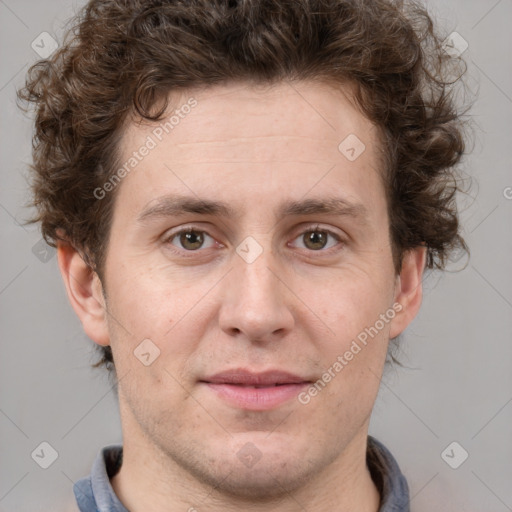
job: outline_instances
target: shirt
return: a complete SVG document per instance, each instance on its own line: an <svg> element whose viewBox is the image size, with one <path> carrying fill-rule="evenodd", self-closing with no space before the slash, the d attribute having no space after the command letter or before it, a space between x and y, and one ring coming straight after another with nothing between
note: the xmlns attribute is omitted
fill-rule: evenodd
<svg viewBox="0 0 512 512"><path fill-rule="evenodd" d="M73 489L80 512L129 512L123 505L115 494L109 480L119 471L122 463L122 445L110 445L99 451L92 467L90 475L77 481L74 485ZM367 455L367 464L372 478L381 496L379 512L410 512L409 503L409 490L407 482L394 458L387 448L372 436L368 436Z"/></svg>

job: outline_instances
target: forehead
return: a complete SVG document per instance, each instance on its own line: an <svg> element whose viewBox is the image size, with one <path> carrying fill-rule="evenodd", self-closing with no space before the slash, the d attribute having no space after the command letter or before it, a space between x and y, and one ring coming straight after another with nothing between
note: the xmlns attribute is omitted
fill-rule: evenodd
<svg viewBox="0 0 512 512"><path fill-rule="evenodd" d="M151 141L151 149L137 165L138 169L123 180L123 188L130 182L129 187L137 191L144 206L166 188L172 193L172 182L182 188L189 182L194 189L187 191L204 196L207 189L227 197L230 190L244 185L253 191L252 198L257 199L258 192L286 195L283 184L297 187L297 195L314 186L316 191L327 190L336 182L347 188L367 188L371 194L370 182L380 178L381 147L378 141L378 130L373 123L363 116L352 100L353 89L349 85L335 86L317 82L282 82L271 85L259 85L236 82L211 87L170 94L168 109L161 120L154 122L132 120L127 125L120 144L120 155L122 162L127 162L136 150Z"/></svg>
<svg viewBox="0 0 512 512"><path fill-rule="evenodd" d="M130 151L148 134L152 135L158 145L172 146L173 155L176 161L196 160L197 150L207 155L217 153L219 149L229 153L230 148L241 147L249 151L248 160L268 156L269 149L274 147L273 140L264 140L274 137L281 151L283 141L296 152L297 159L305 152L311 153L311 147L301 143L301 139L315 140L316 157L329 162L338 159L340 152L339 144L349 135L354 135L365 145L370 154L378 152L378 131L374 124L365 117L355 105L353 98L354 88L349 84L335 86L321 82L301 81L297 82L280 82L270 85L235 82L199 89L168 94L169 105L162 119L158 122L134 121L127 123L121 143L122 151ZM188 108L192 97L196 106Z"/></svg>

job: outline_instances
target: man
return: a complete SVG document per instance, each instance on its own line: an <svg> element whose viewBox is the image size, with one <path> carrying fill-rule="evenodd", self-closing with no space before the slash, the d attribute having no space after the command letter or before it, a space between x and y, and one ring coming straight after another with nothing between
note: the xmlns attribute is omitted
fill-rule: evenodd
<svg viewBox="0 0 512 512"><path fill-rule="evenodd" d="M420 309L424 268L442 268L451 249L462 246L451 178L464 149L459 117L442 77L443 66L452 60L444 54L426 12L419 6L390 1L308 0L153 0L91 0L78 20L74 36L50 59L34 66L21 96L37 105L34 194L44 235L58 247L58 260L70 300L87 334L102 350L102 361L117 382L124 444L100 450L90 476L74 484L80 511L327 511L409 511L408 485L391 453L367 431L390 343L404 331Z"/></svg>

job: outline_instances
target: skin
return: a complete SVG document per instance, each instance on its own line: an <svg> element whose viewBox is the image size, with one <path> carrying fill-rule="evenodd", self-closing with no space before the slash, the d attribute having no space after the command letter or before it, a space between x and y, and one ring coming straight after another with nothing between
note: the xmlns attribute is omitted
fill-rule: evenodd
<svg viewBox="0 0 512 512"><path fill-rule="evenodd" d="M124 450L123 466L111 483L122 502L131 512L156 511L348 511L377 512L380 499L365 462L368 427L384 366L389 339L401 333L416 315L421 303L425 246L406 252L400 275L394 273L377 129L353 104L350 87L307 82L263 87L240 83L225 84L172 97L171 111L193 96L199 104L123 180L118 188L102 283L70 245L59 244L59 263L71 302L90 338L100 345L111 344L117 369ZM350 346L353 340L397 302L402 310L305 406L295 398L269 411L249 411L227 404L200 381L203 377L240 366L255 371L279 368L316 382ZM164 215L137 220L141 213L171 193L225 202L237 212L227 218L209 214ZM365 207L366 217L328 213L305 214L276 218L273 212L286 200L323 199L336 196ZM129 122L120 147L122 163L145 142L156 124ZM337 147L350 134L356 134L367 148L355 161L349 161ZM151 365L145 366L132 353L148 337L161 352ZM263 252L249 264L235 250L248 235L256 239ZM204 234L203 245L195 250L172 234L191 226ZM236 455L249 442L262 454L260 460L249 468ZM333 231L323 248L308 243L308 235Z"/></svg>

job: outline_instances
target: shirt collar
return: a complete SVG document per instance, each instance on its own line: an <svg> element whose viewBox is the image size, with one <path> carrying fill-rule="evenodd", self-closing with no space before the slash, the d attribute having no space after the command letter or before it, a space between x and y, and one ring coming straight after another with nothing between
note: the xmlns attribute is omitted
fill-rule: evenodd
<svg viewBox="0 0 512 512"><path fill-rule="evenodd" d="M378 512L410 512L409 501L409 490L407 482L405 478L401 472L397 462L391 453L385 446L372 436L368 436L367 457L367 464L374 482L378 489L381 496L381 504Z"/></svg>

